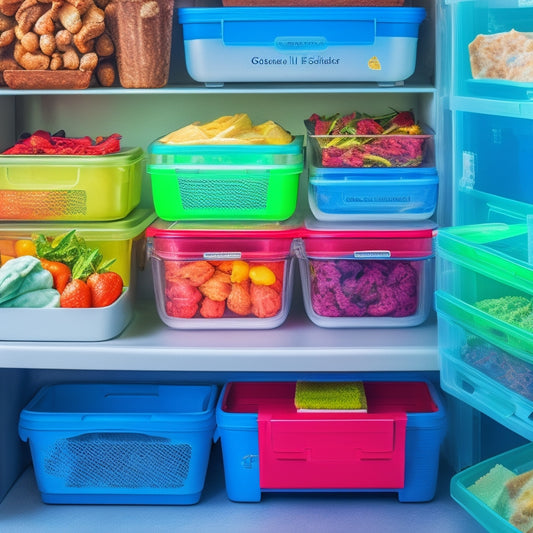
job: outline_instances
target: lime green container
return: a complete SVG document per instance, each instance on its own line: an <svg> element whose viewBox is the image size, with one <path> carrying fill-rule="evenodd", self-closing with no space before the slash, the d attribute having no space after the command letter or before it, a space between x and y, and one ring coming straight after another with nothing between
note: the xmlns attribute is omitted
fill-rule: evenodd
<svg viewBox="0 0 533 533"><path fill-rule="evenodd" d="M125 286L130 287L135 279L136 271L142 269L145 258L145 229L156 219L156 215L152 208L137 207L126 217L118 221L100 222L81 222L73 224L58 221L50 222L27 222L5 223L0 226L0 257L4 258L16 255L16 240L31 240L32 236L41 234L51 239L55 238L72 230L76 230L79 236L83 238L89 246L100 250L103 256L103 262L115 260L109 269L121 275Z"/></svg>
<svg viewBox="0 0 533 533"><path fill-rule="evenodd" d="M160 218L167 221L186 220L257 220L282 221L291 217L296 209L299 179L303 169L303 136L297 136L290 144L282 145L174 145L155 142L148 147L149 156L147 170L151 177L155 211Z"/></svg>
<svg viewBox="0 0 533 533"><path fill-rule="evenodd" d="M121 219L129 214L140 202L145 159L144 151L139 147L125 149L113 154L76 156L66 155L0 155L0 220L71 221L108 221Z"/></svg>

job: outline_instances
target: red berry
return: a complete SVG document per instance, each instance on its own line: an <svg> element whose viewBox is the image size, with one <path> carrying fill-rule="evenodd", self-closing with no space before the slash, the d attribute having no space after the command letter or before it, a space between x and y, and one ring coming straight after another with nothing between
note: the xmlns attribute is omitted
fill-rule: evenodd
<svg viewBox="0 0 533 533"><path fill-rule="evenodd" d="M123 281L120 275L114 272L105 272L101 273L92 273L87 280L87 285L89 286L92 298L92 307L105 307L110 305L118 299L122 292L123 286Z"/></svg>
<svg viewBox="0 0 533 533"><path fill-rule="evenodd" d="M92 303L91 292L87 284L80 279L72 279L65 287L60 296L60 307L67 308L90 308Z"/></svg>

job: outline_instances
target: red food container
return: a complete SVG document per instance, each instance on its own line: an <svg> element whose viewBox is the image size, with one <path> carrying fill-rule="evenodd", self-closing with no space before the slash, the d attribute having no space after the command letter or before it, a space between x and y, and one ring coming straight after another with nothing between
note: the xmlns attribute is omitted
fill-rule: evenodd
<svg viewBox="0 0 533 533"><path fill-rule="evenodd" d="M292 244L298 233L295 226L279 224L269 224L254 227L236 224L230 227L211 223L166 222L158 220L146 230L150 243L155 293L158 313L164 323L175 329L270 329L281 325L287 317L291 302L293 281L292 262Z"/></svg>

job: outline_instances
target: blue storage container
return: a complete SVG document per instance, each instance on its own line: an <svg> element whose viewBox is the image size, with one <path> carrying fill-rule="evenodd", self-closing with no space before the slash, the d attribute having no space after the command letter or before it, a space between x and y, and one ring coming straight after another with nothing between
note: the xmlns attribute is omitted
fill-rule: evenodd
<svg viewBox="0 0 533 533"><path fill-rule="evenodd" d="M440 445L446 433L446 418L442 402L435 387L428 381L396 381L388 373L378 380L373 379L363 380L364 386L372 385L373 392L367 391L368 413L298 413L294 406L294 383L227 383L219 398L216 411L217 423L216 438L221 440L227 495L233 501L260 502L262 492L299 491L396 492L401 502L428 501L434 497L438 471ZM356 455L349 450L352 445L359 449Z"/></svg>
<svg viewBox="0 0 533 533"><path fill-rule="evenodd" d="M191 78L209 85L220 85L226 82L363 81L390 84L400 83L412 75L415 69L419 27L427 14L424 8L393 7L373 8L349 7L319 8L292 7L270 8L225 7L221 8L179 8L179 19L183 27L186 66Z"/></svg>
<svg viewBox="0 0 533 533"><path fill-rule="evenodd" d="M93 504L192 504L199 501L203 488L215 426L215 408L218 387L212 385L183 386L179 385L125 384L86 384L53 385L42 388L21 413L19 423L19 436L24 441L29 441L35 474L43 502L48 503Z"/></svg>
<svg viewBox="0 0 533 533"><path fill-rule="evenodd" d="M308 197L311 210L318 220L422 220L431 217L435 210L438 192L438 176L435 168L419 167L411 168L319 168L311 165L309 173Z"/></svg>
<svg viewBox="0 0 533 533"><path fill-rule="evenodd" d="M489 532L508 533L517 533L521 531L530 531L533 521L530 516L524 516L516 505L522 493L530 502L531 479L520 488L514 489L512 498L505 494L507 481L512 483L517 476L529 477L528 472L533 471L533 443L529 443L514 449L503 453L481 462L458 473L451 480L451 496ZM479 482L478 487L474 488L475 482Z"/></svg>

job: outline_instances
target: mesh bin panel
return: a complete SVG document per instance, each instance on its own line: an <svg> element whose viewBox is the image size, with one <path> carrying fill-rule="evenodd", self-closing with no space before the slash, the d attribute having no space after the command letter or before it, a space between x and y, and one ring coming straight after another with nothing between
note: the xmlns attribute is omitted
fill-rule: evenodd
<svg viewBox="0 0 533 533"><path fill-rule="evenodd" d="M75 437L58 440L52 448L44 466L45 472L49 475L64 479L66 486L78 488L89 487L129 488L178 488L183 486L188 476L192 452L192 446L186 443L176 443L166 438L133 433L91 433Z"/></svg>
<svg viewBox="0 0 533 533"><path fill-rule="evenodd" d="M87 198L86 191L82 190L59 190L45 191L41 190L27 191L22 191L0 190L0 218L7 219L20 219L33 220L46 219L51 217L81 215L86 214L87 204Z"/></svg>
<svg viewBox="0 0 533 533"><path fill-rule="evenodd" d="M224 209L242 211L266 208L269 180L263 176L261 177L253 177L224 179L210 178L177 178L180 190L183 209Z"/></svg>

